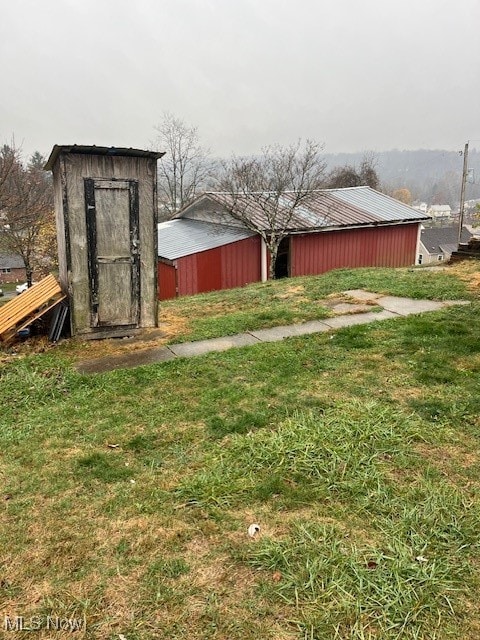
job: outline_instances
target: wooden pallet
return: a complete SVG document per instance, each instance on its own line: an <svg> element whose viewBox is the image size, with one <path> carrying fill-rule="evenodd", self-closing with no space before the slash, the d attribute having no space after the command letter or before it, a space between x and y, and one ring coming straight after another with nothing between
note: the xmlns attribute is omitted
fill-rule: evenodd
<svg viewBox="0 0 480 640"><path fill-rule="evenodd" d="M12 300L0 307L0 341L5 343L11 341L15 336L17 332L26 327L40 317L66 297L57 281L53 275L49 275L33 286Z"/></svg>

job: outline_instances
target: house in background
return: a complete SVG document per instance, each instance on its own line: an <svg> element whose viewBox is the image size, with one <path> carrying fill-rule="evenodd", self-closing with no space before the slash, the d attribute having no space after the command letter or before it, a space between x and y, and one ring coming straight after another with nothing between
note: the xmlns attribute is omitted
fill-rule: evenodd
<svg viewBox="0 0 480 640"><path fill-rule="evenodd" d="M416 201L416 202L412 204L412 208L423 213L427 213L428 211L428 207L427 203L418 201Z"/></svg>
<svg viewBox="0 0 480 640"><path fill-rule="evenodd" d="M6 254L0 253L0 283L14 283L26 280L26 272L24 263L22 257L12 254Z"/></svg>
<svg viewBox="0 0 480 640"><path fill-rule="evenodd" d="M418 250L416 264L430 264L449 260L453 252L457 250L458 246L458 226L441 227L422 228ZM466 228L462 228L461 243L468 243L472 235Z"/></svg>
<svg viewBox="0 0 480 640"><path fill-rule="evenodd" d="M427 212L433 220L449 220L452 215L451 207L448 205L433 205L429 207Z"/></svg>
<svg viewBox="0 0 480 640"><path fill-rule="evenodd" d="M430 217L367 186L317 191L314 197L296 210L286 236L280 246L276 267L276 277L320 274L333 269L378 266L402 267L415 264L421 223ZM158 265L159 299L239 286L266 279L269 257L260 236L248 230L228 212L233 200L228 193L210 192L202 195L176 215L175 219L158 225L159 260ZM268 232L267 223L260 210L252 210L257 224Z"/></svg>

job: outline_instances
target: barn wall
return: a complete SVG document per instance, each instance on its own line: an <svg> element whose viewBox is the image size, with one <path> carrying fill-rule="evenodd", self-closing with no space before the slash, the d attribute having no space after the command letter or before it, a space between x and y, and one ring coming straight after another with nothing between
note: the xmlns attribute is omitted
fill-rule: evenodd
<svg viewBox="0 0 480 640"><path fill-rule="evenodd" d="M220 247L181 258L176 261L177 267L177 279L178 295L191 295L216 290L238 287L260 280L260 237L255 236ZM160 261L158 271L160 280L165 269ZM163 290L160 285L159 298L163 300Z"/></svg>
<svg viewBox="0 0 480 640"><path fill-rule="evenodd" d="M197 254L195 254L177 259L177 296L188 295L198 293L197 278L198 273L197 268Z"/></svg>
<svg viewBox="0 0 480 640"><path fill-rule="evenodd" d="M259 236L252 236L250 238L221 247L222 261L222 271L221 288L225 289L243 286L250 283L259 281L261 278L261 240Z"/></svg>
<svg viewBox="0 0 480 640"><path fill-rule="evenodd" d="M158 296L159 300L164 300L176 297L177 279L177 272L176 263L165 263L159 260L158 265Z"/></svg>
<svg viewBox="0 0 480 640"><path fill-rule="evenodd" d="M295 276L319 274L337 268L348 268L376 266L397 267L407 266L415 264L418 229L418 223L410 224L329 232L292 236L291 253L291 275Z"/></svg>
<svg viewBox="0 0 480 640"><path fill-rule="evenodd" d="M60 278L63 288L70 292L72 329L72 333L96 331L90 327L90 291L88 273L88 251L85 206L84 178L110 178L130 180L138 180L139 186L140 292L140 327L156 326L157 318L157 271L155 267L156 257L156 221L154 213L156 209L156 160L148 158L137 157L72 154L59 154L54 170L56 207L60 244L59 248Z"/></svg>

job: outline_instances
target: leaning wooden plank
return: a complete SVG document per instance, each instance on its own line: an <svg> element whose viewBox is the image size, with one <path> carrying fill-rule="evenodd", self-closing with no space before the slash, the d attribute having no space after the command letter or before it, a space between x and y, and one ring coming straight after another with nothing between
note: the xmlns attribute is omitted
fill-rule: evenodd
<svg viewBox="0 0 480 640"><path fill-rule="evenodd" d="M44 300L61 292L61 289L53 275L50 275L0 308L0 333L4 324L8 324L18 317L21 319L28 310L37 308Z"/></svg>
<svg viewBox="0 0 480 640"><path fill-rule="evenodd" d="M15 333L23 329L33 322L39 318L62 301L65 296L60 299L52 302L47 306L42 308L31 316L28 317L24 322L19 324L16 328Z"/></svg>
<svg viewBox="0 0 480 640"><path fill-rule="evenodd" d="M0 341L4 342L8 342L14 338L17 332L23 329L39 318L56 305L63 300L67 296L63 295L57 299L50 302L50 303L43 306L35 312L29 315L23 319L23 322L16 323L0 334Z"/></svg>
<svg viewBox="0 0 480 640"><path fill-rule="evenodd" d="M6 342L12 339L19 330L27 326L66 297L63 293L60 286L53 275L49 275L20 295L0 308L0 341Z"/></svg>
<svg viewBox="0 0 480 640"><path fill-rule="evenodd" d="M9 324L17 319L21 319L29 308L34 309L45 300L61 292L60 286L58 284L53 275L51 275L18 296L5 305L0 310L0 334L4 324Z"/></svg>

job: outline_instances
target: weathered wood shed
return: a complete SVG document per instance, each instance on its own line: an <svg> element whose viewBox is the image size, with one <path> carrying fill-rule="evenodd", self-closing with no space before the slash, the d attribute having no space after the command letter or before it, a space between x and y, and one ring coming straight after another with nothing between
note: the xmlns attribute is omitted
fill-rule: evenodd
<svg viewBox="0 0 480 640"><path fill-rule="evenodd" d="M131 333L140 328L157 326L157 270L156 196L157 160L163 153L126 148L86 146L56 146L52 151L45 168L53 171L59 257L59 275L62 286L69 297L72 335L83 334L87 337L103 337Z"/></svg>

